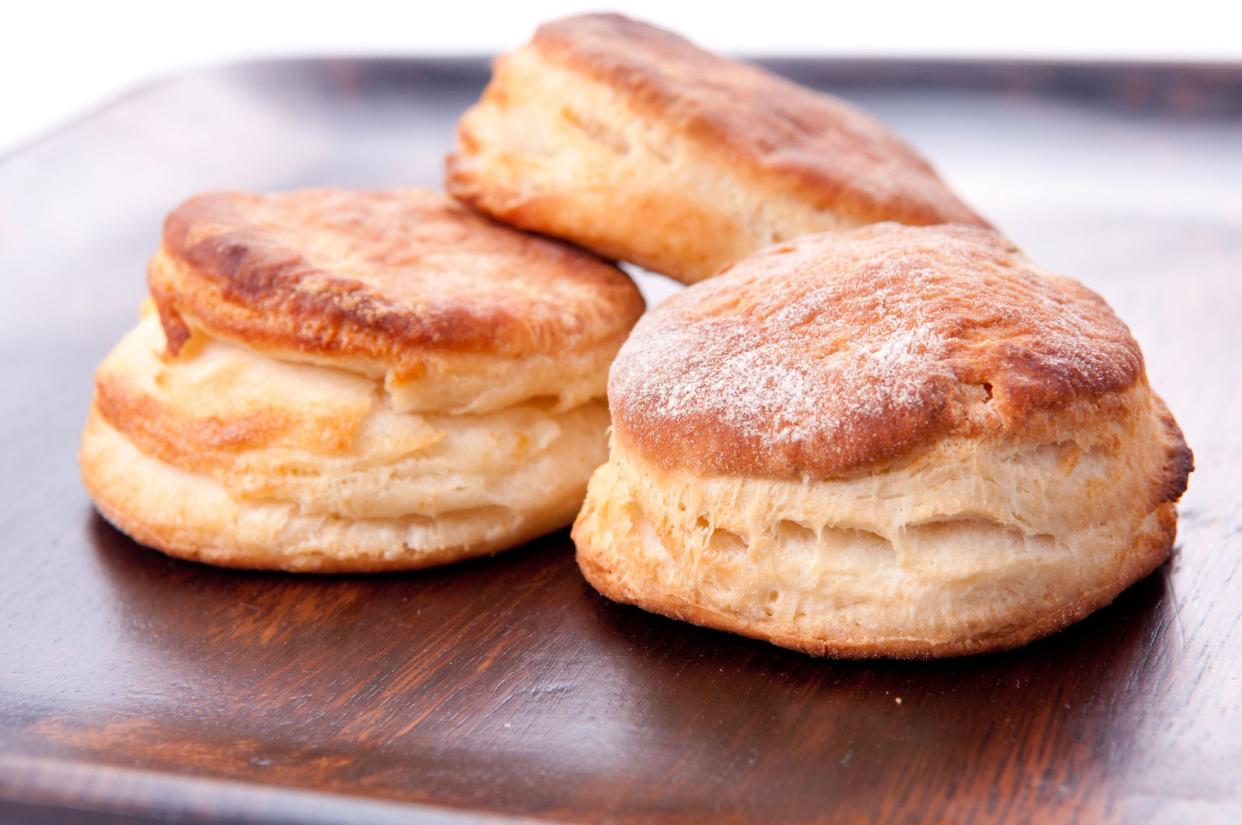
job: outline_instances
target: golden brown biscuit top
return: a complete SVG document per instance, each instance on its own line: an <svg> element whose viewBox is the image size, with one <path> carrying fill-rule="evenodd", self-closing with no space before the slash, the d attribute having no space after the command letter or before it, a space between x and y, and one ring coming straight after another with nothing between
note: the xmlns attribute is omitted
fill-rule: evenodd
<svg viewBox="0 0 1242 825"><path fill-rule="evenodd" d="M227 192L199 195L178 206L166 219L161 250L152 263L148 279L174 354L188 337L187 319L211 332L261 348L289 349L315 356L356 356L401 365L424 353L472 353L519 357L534 353L550 354L622 336L643 311L643 301L633 282L620 270L580 250L496 224L441 194L415 190L365 192L325 189L269 195Z"/></svg>
<svg viewBox="0 0 1242 825"><path fill-rule="evenodd" d="M660 465L706 472L786 478L828 477L911 452L951 433L983 436L1017 431L1038 412L1058 409L1077 401L1099 402L1091 414L1105 414L1104 397L1129 388L1143 376L1143 356L1128 330L1099 296L1072 280L1046 274L992 230L960 226L921 228L886 224L807 236L763 251L669 299L640 320L612 367L608 393L617 439Z"/></svg>
<svg viewBox="0 0 1242 825"><path fill-rule="evenodd" d="M699 139L704 146L723 148L737 164L778 180L786 191L811 203L815 208L837 211L860 223L887 220L919 225L951 222L987 225L949 190L926 161L879 121L844 101L795 84L755 66L715 55L670 32L614 14L592 14L554 21L539 27L531 43L541 56L610 86L635 106Z"/></svg>

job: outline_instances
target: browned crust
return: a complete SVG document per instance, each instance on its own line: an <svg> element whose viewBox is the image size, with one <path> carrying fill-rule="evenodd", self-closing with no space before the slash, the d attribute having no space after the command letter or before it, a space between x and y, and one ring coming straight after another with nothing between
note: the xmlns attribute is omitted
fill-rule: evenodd
<svg viewBox="0 0 1242 825"><path fill-rule="evenodd" d="M946 187L926 160L874 118L842 100L807 89L747 63L727 59L701 49L676 34L614 14L588 14L542 24L526 48L535 50L542 59L604 85L623 98L632 111L673 128L737 173L745 174L755 183L798 198L817 209L830 210L853 224L889 220L918 225L952 222L988 225ZM475 179L461 157L472 153L474 140L467 130L462 132L459 155L448 158L450 192L490 211L498 205L485 194L489 182ZM484 100L502 101L506 93L494 83L485 93ZM530 205L517 204L529 215Z"/></svg>
<svg viewBox="0 0 1242 825"><path fill-rule="evenodd" d="M1182 431L1161 397L1155 395L1156 412L1165 431L1169 446L1166 452L1166 459L1160 478L1160 483L1154 488L1153 499L1155 503L1167 502L1176 503L1187 490L1189 476L1195 469L1194 455L1186 442Z"/></svg>
<svg viewBox="0 0 1242 825"><path fill-rule="evenodd" d="M531 44L541 55L608 85L652 117L668 120L703 143L725 148L733 160L766 177L776 178L818 208L829 208L863 222L893 220L908 224L963 223L987 224L947 189L920 155L875 119L844 101L794 84L755 66L715 55L668 31L615 14L590 14L546 23L537 30ZM891 176L903 180L899 187L882 186Z"/></svg>
<svg viewBox="0 0 1242 825"><path fill-rule="evenodd" d="M638 324L612 367L608 394L617 439L659 466L711 473L782 478L829 478L907 456L947 436L998 437L1021 430L1027 434L1124 414L1124 392L1145 378L1140 347L1102 298L1074 281L1048 275L993 231L964 226L913 227L879 224L857 229L807 236L743 260L712 281L686 290L657 307Z"/></svg>
<svg viewBox="0 0 1242 825"><path fill-rule="evenodd" d="M375 192L314 190L273 195L226 192L199 195L178 206L166 219L162 248L149 267L149 283L173 354L187 341L192 325L257 347L297 351L315 356L367 358L393 365L399 375L416 374L426 356L472 353L516 357L537 353L549 354L621 338L644 309L639 291L623 272L582 251L501 226L436 193L413 190Z"/></svg>
<svg viewBox="0 0 1242 825"><path fill-rule="evenodd" d="M93 404L103 418L137 444L143 451L168 463L186 463L187 459L223 451L235 452L262 445L286 423L275 420L269 415L254 414L232 419L206 418L182 418L145 394L132 391L127 383L101 371L96 375L96 392ZM338 446L343 446L343 439L338 439Z"/></svg>
<svg viewBox="0 0 1242 825"><path fill-rule="evenodd" d="M141 391L136 391L128 381L104 370L96 373L96 389L93 404L103 419L145 453L167 464L195 471L207 471L219 465L222 456L230 456L266 446L291 431L312 432L313 447L328 453L343 451L352 444L362 420L360 415L330 418L316 416L314 428L305 427L306 421L266 409L228 417L189 415L171 408Z"/></svg>
<svg viewBox="0 0 1242 825"><path fill-rule="evenodd" d="M575 525L572 536L577 548L576 558L583 575L596 590L614 602L633 605L664 616L765 641L816 656L846 659L892 658L897 659L927 659L988 653L1017 648L1063 629L1107 605L1131 585L1149 575L1170 557L1176 536L1177 520L1176 503L1186 488L1188 476L1193 469L1193 458L1180 429L1157 397L1157 413L1164 428L1166 459L1161 474L1151 488L1152 511L1157 517L1157 530L1141 537L1114 578L1100 582L1051 610L1041 610L986 633L962 638L917 639L901 638L859 638L859 630L852 630L850 638L822 638L800 632L794 627L764 627L739 616L696 603L683 594L661 589L658 583L648 582L651 588L639 590L624 584L625 576L614 576L612 568L601 562L588 533Z"/></svg>

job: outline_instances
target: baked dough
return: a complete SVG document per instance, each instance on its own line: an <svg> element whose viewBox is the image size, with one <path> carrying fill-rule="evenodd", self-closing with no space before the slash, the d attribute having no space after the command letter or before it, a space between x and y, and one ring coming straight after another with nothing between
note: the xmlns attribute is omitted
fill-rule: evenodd
<svg viewBox="0 0 1242 825"><path fill-rule="evenodd" d="M319 190L276 195L224 193L195 197L172 212L148 274L152 297L140 322L101 364L79 458L85 484L104 517L138 540L173 555L225 566L310 571L366 571L422 567L501 550L570 523L579 505L590 473L606 456L607 411L604 397L607 365L644 307L637 290L625 274L585 253L492 223L441 195L419 191L361 192Z"/></svg>
<svg viewBox="0 0 1242 825"><path fill-rule="evenodd" d="M460 119L457 150L447 162L447 188L454 196L510 224L574 241L609 258L630 261L690 284L770 243L816 231L882 221L922 224L985 222L951 192L922 157L875 119L846 102L792 83L754 66L716 56L667 31L615 15L591 14L541 25L530 43L496 61L493 78L479 102Z"/></svg>
<svg viewBox="0 0 1242 825"><path fill-rule="evenodd" d="M573 534L582 571L610 599L809 652L840 657L936 657L1011 648L1062 628L1107 603L1168 558L1176 530L1175 503L1184 490L1193 459L1173 418L1148 384L1138 344L1102 299L1075 281L1048 274L989 229L958 226L921 228L881 224L813 235L767 249L665 302L640 321L612 367L608 395L614 421L610 458L595 474Z"/></svg>

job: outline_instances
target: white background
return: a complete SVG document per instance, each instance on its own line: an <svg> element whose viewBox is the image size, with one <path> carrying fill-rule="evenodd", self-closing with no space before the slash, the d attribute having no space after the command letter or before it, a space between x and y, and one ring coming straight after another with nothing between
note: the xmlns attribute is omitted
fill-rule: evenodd
<svg viewBox="0 0 1242 825"><path fill-rule="evenodd" d="M200 0L194 3L155 0L71 2L63 0L20 0L0 14L0 154L131 87L163 75L234 60L274 55L491 53L521 43L541 20L600 7L593 4L531 0L489 3L442 0L431 2L359 0L276 2L256 0ZM727 52L853 56L915 56L1113 58L1242 61L1242 0L1180 0L1176 2L1092 2L1088 0L1028 0L1024 2L957 0L866 0L802 2L613 2L614 9L671 27L704 45Z"/></svg>

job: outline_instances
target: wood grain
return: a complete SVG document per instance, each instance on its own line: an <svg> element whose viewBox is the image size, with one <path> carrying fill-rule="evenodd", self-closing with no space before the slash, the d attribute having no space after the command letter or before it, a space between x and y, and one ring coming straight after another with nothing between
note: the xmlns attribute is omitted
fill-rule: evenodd
<svg viewBox="0 0 1242 825"><path fill-rule="evenodd" d="M163 212L198 189L437 183L453 120L486 78L482 61L284 61L196 74L140 91L0 161L0 363L5 374L0 416L6 458L0 488L0 818L4 822L317 822L474 821L486 816L617 822L1242 822L1242 507L1242 382L1237 360L1242 350L1242 67L1202 67L786 62L777 69L866 105L925 151L964 196L1047 267L1079 277L1107 297L1143 344L1152 380L1182 423L1199 464L1184 502L1176 559L1087 621L1050 639L1007 654L933 663L842 663L818 660L606 603L581 581L564 532L495 559L411 575L311 578L221 571L174 561L133 544L95 516L77 480L74 454L95 364L134 318ZM671 288L649 279L652 296Z"/></svg>

